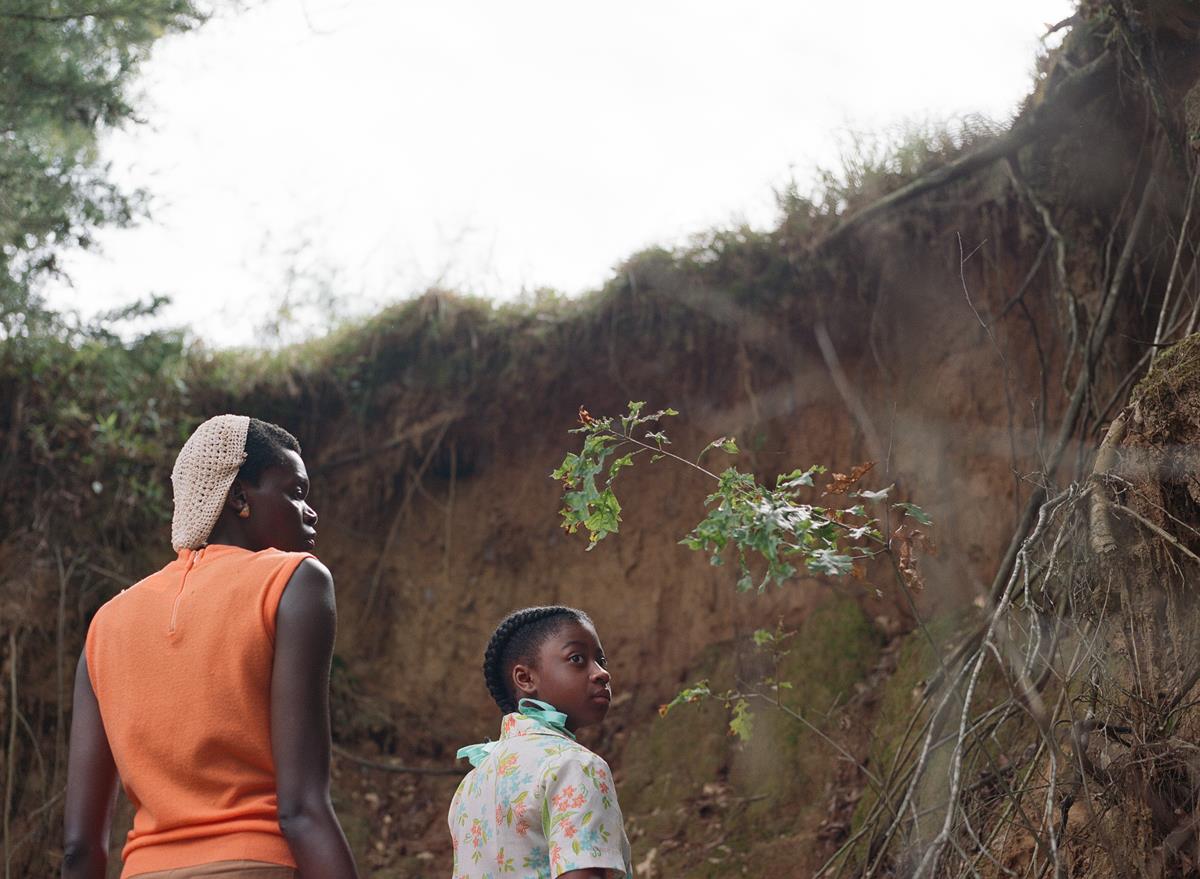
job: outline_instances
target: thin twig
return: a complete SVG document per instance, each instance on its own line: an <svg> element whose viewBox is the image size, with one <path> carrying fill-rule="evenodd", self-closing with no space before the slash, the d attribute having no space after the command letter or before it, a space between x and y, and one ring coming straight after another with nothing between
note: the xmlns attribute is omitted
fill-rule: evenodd
<svg viewBox="0 0 1200 879"><path fill-rule="evenodd" d="M1111 503L1111 508L1131 517L1161 538L1165 540L1193 561L1200 562L1200 556L1190 550L1171 534L1128 506L1117 503Z"/></svg>
<svg viewBox="0 0 1200 879"><path fill-rule="evenodd" d="M9 631L10 691L10 718L7 755L7 763L3 812L3 838L5 853L5 879L11 879L12 849L10 843L10 827L15 775L15 759L18 719L18 692L17 687L18 645L17 633L15 629Z"/></svg>
<svg viewBox="0 0 1200 879"><path fill-rule="evenodd" d="M1173 284L1178 272L1183 247L1187 239L1186 236L1191 217L1198 179L1200 179L1200 166L1194 165L1191 170L1185 213L1179 233L1179 237L1169 273L1153 341L1155 360L1159 352L1157 347L1164 339L1164 329L1173 291Z"/></svg>
<svg viewBox="0 0 1200 879"><path fill-rule="evenodd" d="M453 531L453 516L457 477L457 444L451 441L450 448L450 469L448 493L445 512L444 578L448 586L451 581L451 555Z"/></svg>
<svg viewBox="0 0 1200 879"><path fill-rule="evenodd" d="M869 414L843 370L834 345L824 324L819 322L813 328L817 343L835 386L848 410L858 425L870 450L870 454L873 460L882 460L884 456L884 448Z"/></svg>
<svg viewBox="0 0 1200 879"><path fill-rule="evenodd" d="M417 486L423 477L452 422L447 420L442 423L439 431L416 472L406 487L405 495L391 523L373 573L366 600L363 605L363 619L369 618L373 612L374 606L385 565L389 558L391 550L402 520L409 507Z"/></svg>
<svg viewBox="0 0 1200 879"><path fill-rule="evenodd" d="M339 756L354 763L365 767L394 773L442 776L462 776L471 770L458 767L416 767L399 765L373 760L356 755L337 745L332 745L332 751Z"/></svg>

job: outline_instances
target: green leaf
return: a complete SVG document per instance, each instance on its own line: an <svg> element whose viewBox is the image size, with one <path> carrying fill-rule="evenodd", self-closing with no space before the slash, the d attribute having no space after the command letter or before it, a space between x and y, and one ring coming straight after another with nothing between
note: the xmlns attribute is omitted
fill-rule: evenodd
<svg viewBox="0 0 1200 879"><path fill-rule="evenodd" d="M730 454L738 454L739 450L735 438L723 436L712 441L706 446L702 450L696 459L696 463L710 450L718 448Z"/></svg>
<svg viewBox="0 0 1200 879"><path fill-rule="evenodd" d="M580 459L575 453L567 453L559 467L552 472L551 477L556 480L564 480L573 475Z"/></svg>
<svg viewBox="0 0 1200 879"><path fill-rule="evenodd" d="M807 563L809 569L813 572L833 576L842 576L851 572L853 565L853 561L851 557L837 552L831 549L819 549L812 554Z"/></svg>
<svg viewBox="0 0 1200 879"><path fill-rule="evenodd" d="M777 489L794 489L802 486L813 487L814 483L814 476L828 472L826 467L819 465L813 465L806 469L797 469L785 474L777 475L776 482Z"/></svg>
<svg viewBox="0 0 1200 879"><path fill-rule="evenodd" d="M670 702L660 706L659 711L660 715L664 717L674 708L680 705L694 703L713 696L708 680L701 680L692 686L681 690Z"/></svg>
<svg viewBox="0 0 1200 879"><path fill-rule="evenodd" d="M876 501L886 499L890 491L895 487L894 483L888 487L876 491L866 490L861 490L854 493L855 495L871 501Z"/></svg>
<svg viewBox="0 0 1200 879"><path fill-rule="evenodd" d="M611 488L606 488L589 508L590 513L583 522L584 526L589 532L590 548L610 533L616 533L619 529L621 507Z"/></svg>
<svg viewBox="0 0 1200 879"><path fill-rule="evenodd" d="M753 730L753 716L749 709L749 705L745 699L739 699L733 707L729 728L732 733L736 735L744 742L750 741Z"/></svg>
<svg viewBox="0 0 1200 879"><path fill-rule="evenodd" d="M899 502L892 505L893 507L904 511L906 515L910 516L923 525L928 526L933 526L933 521L921 507L908 502Z"/></svg>
<svg viewBox="0 0 1200 879"><path fill-rule="evenodd" d="M633 459L632 454L627 454L614 460L610 466L608 479L609 485L613 480L619 471L624 468L633 466Z"/></svg>

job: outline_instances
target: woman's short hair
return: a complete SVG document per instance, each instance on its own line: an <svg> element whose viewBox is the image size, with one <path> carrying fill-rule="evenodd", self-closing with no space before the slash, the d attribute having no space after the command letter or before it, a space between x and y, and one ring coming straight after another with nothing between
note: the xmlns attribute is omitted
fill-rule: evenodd
<svg viewBox="0 0 1200 879"><path fill-rule="evenodd" d="M285 429L276 424L251 417L248 428L245 447L246 457L238 473L238 479L257 485L263 472L270 467L287 463L285 452L290 451L301 454L301 447L297 439Z"/></svg>

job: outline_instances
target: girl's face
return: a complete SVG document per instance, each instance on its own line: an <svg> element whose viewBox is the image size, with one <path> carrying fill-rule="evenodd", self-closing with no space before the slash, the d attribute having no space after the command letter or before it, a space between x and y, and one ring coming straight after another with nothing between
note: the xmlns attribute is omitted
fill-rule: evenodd
<svg viewBox="0 0 1200 879"><path fill-rule="evenodd" d="M571 731L601 722L607 714L612 698L611 677L600 641L593 625L575 620L567 620L548 636L539 648L535 662L529 665L517 664L513 669L513 681L517 698L532 697L549 703L568 716L567 727Z"/></svg>

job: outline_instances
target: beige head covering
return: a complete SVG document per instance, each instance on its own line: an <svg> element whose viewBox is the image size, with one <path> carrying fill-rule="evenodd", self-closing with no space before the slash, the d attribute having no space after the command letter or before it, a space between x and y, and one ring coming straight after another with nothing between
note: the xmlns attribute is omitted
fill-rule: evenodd
<svg viewBox="0 0 1200 879"><path fill-rule="evenodd" d="M172 523L172 545L175 550L199 548L205 544L222 510L230 488L246 456L245 448L250 417L227 414L211 418L199 425L185 443L176 460L171 475L174 497L174 511Z"/></svg>

